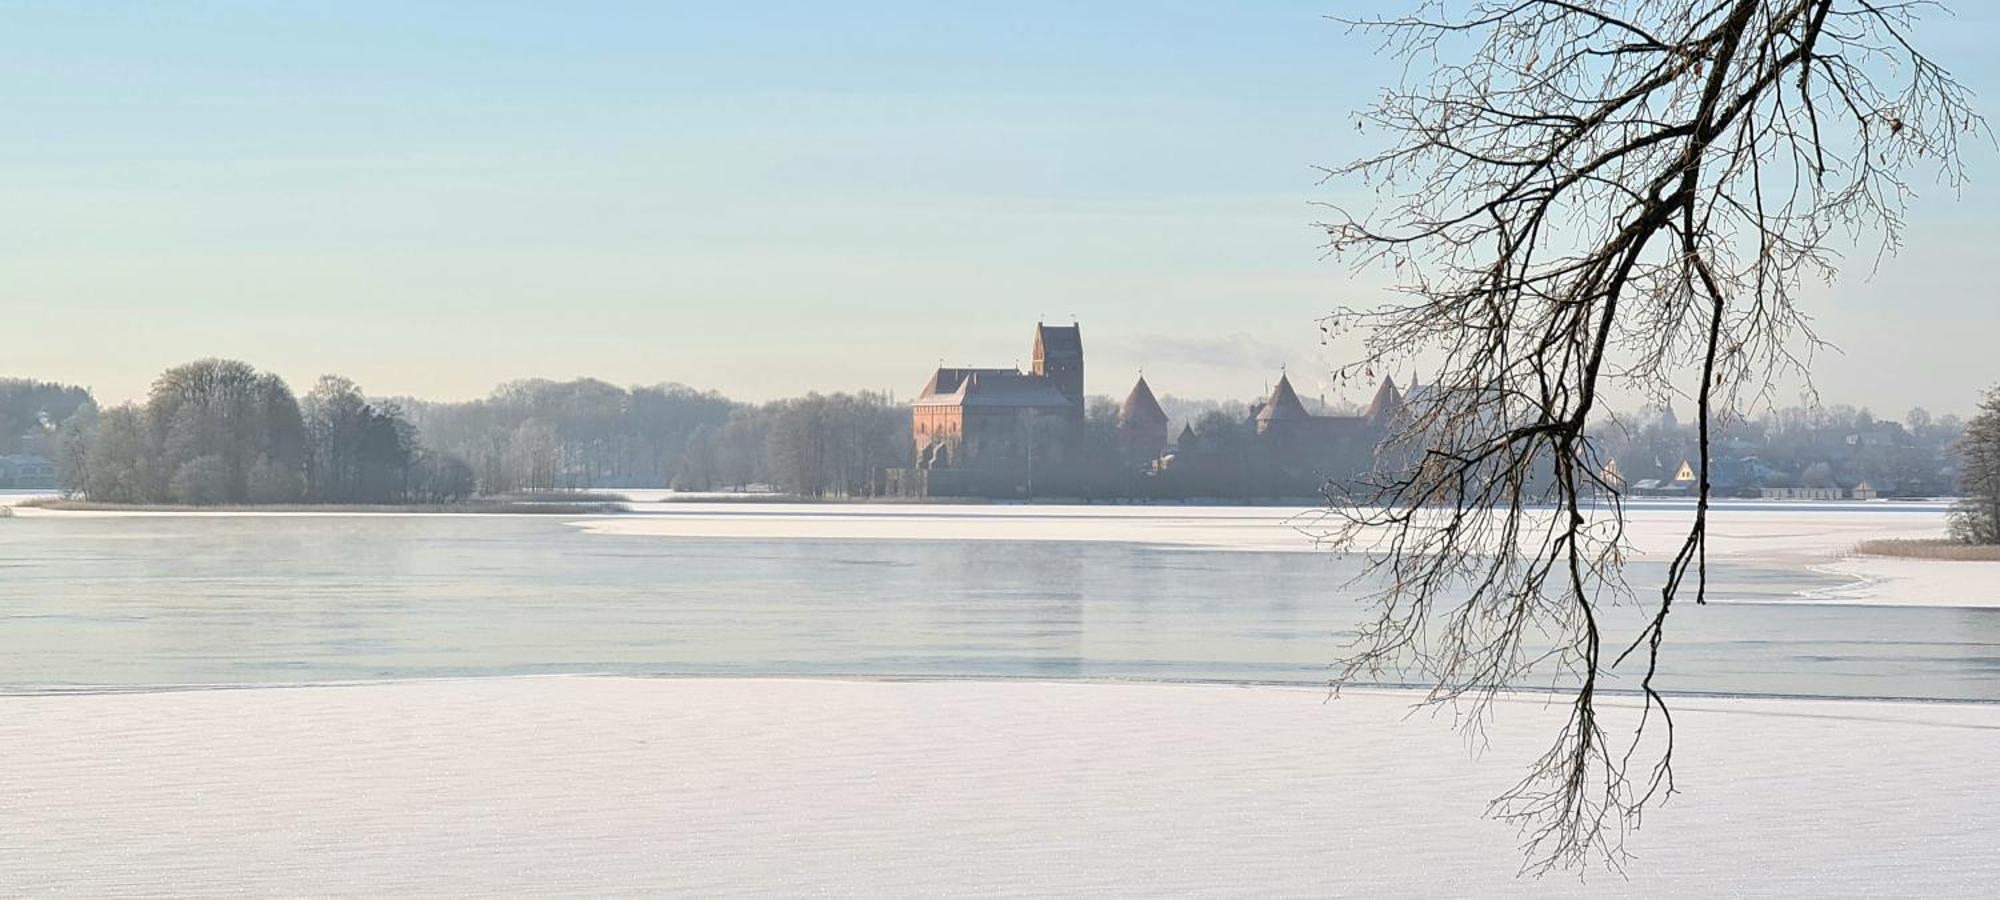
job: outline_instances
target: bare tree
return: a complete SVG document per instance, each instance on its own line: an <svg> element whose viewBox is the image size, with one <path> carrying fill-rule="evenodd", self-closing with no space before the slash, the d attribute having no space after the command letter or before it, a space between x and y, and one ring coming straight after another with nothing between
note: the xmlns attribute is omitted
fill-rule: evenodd
<svg viewBox="0 0 2000 900"><path fill-rule="evenodd" d="M1493 802L1492 813L1521 826L1529 871L1621 863L1625 838L1642 811L1673 793L1671 713L1654 684L1670 609L1689 592L1704 602L1711 423L1719 412L1762 401L1775 372L1804 369L1818 343L1796 301L1803 281L1832 276L1838 245L1852 239L1895 249L1914 168L1934 168L1948 187L1961 178L1957 141L1984 128L1958 82L1913 46L1910 30L1933 3L1842 0L1429 0L1407 17L1351 22L1405 62L1404 76L1360 122L1393 138L1389 150L1328 173L1374 186L1382 204L1370 213L1331 207L1330 246L1355 264L1392 270L1401 298L1379 309L1340 311L1325 326L1366 333L1369 354L1344 376L1422 358L1444 361L1411 403L1394 465L1365 484L1341 486L1327 518L1327 538L1371 555L1377 608L1338 682L1414 669L1433 685L1428 701L1469 710L1480 723L1499 694L1523 685L1553 685L1566 700L1568 720L1522 782ZM1606 634L1605 608L1632 596L1622 574L1629 547L1616 479L1606 478L1592 439L1604 392L1611 387L1656 398L1690 393L1698 411L1700 489L1689 527L1634 634ZM1610 739L1598 701L1629 656L1643 701L1628 738Z"/></svg>

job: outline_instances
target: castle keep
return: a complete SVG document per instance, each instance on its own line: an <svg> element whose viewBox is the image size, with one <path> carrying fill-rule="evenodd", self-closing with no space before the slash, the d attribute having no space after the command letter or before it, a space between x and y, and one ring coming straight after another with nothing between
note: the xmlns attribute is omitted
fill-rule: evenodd
<svg viewBox="0 0 2000 900"><path fill-rule="evenodd" d="M918 470L1006 470L1030 464L1037 449L1067 450L1084 421L1084 364L1079 325L1053 326L1037 324L1032 369L1025 373L1013 368L938 368L913 404L913 436Z"/></svg>
<svg viewBox="0 0 2000 900"><path fill-rule="evenodd" d="M1272 496L1312 491L1327 477L1349 475L1372 467L1376 448L1403 407L1394 380L1384 379L1367 410L1358 416L1316 415L1301 401L1288 378L1282 375L1269 398L1251 406L1247 416L1226 427L1199 434L1190 422L1175 442L1169 442L1170 419L1144 377L1139 377L1116 412L1116 419L1086 420L1085 359L1079 325L1036 325L1031 369L938 367L912 404L913 466L889 473L892 492L916 496L1030 496L1042 491L1089 493L1089 487L1147 480L1163 492L1200 496L1210 482L1233 484L1236 491Z"/></svg>

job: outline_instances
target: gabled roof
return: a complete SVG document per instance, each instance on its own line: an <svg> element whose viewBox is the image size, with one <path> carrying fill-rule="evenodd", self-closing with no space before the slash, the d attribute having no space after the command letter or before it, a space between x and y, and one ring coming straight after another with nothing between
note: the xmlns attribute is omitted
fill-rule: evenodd
<svg viewBox="0 0 2000 900"><path fill-rule="evenodd" d="M1177 440L1177 445L1184 448L1195 442L1197 437L1191 423L1186 423Z"/></svg>
<svg viewBox="0 0 2000 900"><path fill-rule="evenodd" d="M1135 422L1146 423L1165 423L1168 418L1142 375L1137 381L1122 406L1119 419L1120 425Z"/></svg>
<svg viewBox="0 0 2000 900"><path fill-rule="evenodd" d="M1282 375L1270 398L1256 415L1256 421L1265 423L1279 421L1305 420L1313 418L1298 397L1287 376Z"/></svg>
<svg viewBox="0 0 2000 900"><path fill-rule="evenodd" d="M1046 379L1010 369L975 369L941 368L934 375L914 404L920 406L1039 408L1069 410L1075 405Z"/></svg>
<svg viewBox="0 0 2000 900"><path fill-rule="evenodd" d="M992 369L951 367L937 369L933 376L926 384L919 396L919 399L952 394L958 391L963 383L976 373L989 373L994 375L1013 374L1017 370L990 368Z"/></svg>
<svg viewBox="0 0 2000 900"><path fill-rule="evenodd" d="M1403 399L1392 377L1385 376L1374 397L1363 416L1374 421L1380 421L1395 413L1403 405Z"/></svg>
<svg viewBox="0 0 2000 900"><path fill-rule="evenodd" d="M1082 352L1079 325L1062 326L1052 326L1038 323L1036 332L1035 351L1038 358L1045 358L1051 356L1080 356Z"/></svg>

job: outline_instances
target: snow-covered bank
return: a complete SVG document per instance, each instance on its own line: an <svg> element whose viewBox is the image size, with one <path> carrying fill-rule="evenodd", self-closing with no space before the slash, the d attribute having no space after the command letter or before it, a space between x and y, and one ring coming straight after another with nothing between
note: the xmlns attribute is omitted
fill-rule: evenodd
<svg viewBox="0 0 2000 900"><path fill-rule="evenodd" d="M575 525L593 533L691 538L695 537L805 539L1115 542L1207 549L1282 551L1311 551L1315 547L1297 508L1279 507L1128 506L891 504L720 503L680 502L639 508L643 514L612 518L580 520Z"/></svg>
<svg viewBox="0 0 2000 900"><path fill-rule="evenodd" d="M718 537L784 539L1036 541L1107 541L1210 550L1310 552L1320 548L1312 536L1319 529L1314 511L1274 507L1075 506L899 506L818 504L684 504L665 512L575 522L591 533L685 538ZM1710 561L1821 571L1849 578L1851 583L1835 590L1802 592L1797 602L1978 607L2000 606L2000 565L1898 560L1851 556L1857 542L1880 539L1931 539L1944 536L1948 504L1934 502L1838 504L1721 501L1712 514L1709 547ZM1628 508L1625 535L1637 559L1669 559L1685 538L1693 512L1691 504L1639 503Z"/></svg>
<svg viewBox="0 0 2000 900"><path fill-rule="evenodd" d="M733 537L807 539L913 540L1106 541L1208 549L1309 552L1316 549L1314 534L1322 529L1315 509L1269 506L1067 505L1014 505L730 504L693 502L641 508L642 515L577 521L578 526L594 533L675 537ZM1710 556L1821 561L1851 549L1858 541L1877 538L1927 539L1944 534L1946 505L1938 503L1825 504L1724 501L1713 512ZM1678 546L1692 518L1693 505L1652 503L1628 507L1626 537L1641 556L1670 556Z"/></svg>
<svg viewBox="0 0 2000 900"><path fill-rule="evenodd" d="M1988 763L2000 726L2000 706L1752 700L1682 700L1678 715L1681 794L1634 837L1630 879L1516 881L1512 832L1479 816L1484 800L1508 785L1557 713L1535 702L1508 703L1497 723L1496 750L1475 761L1440 721L1404 718L1408 694L1351 694L1329 704L1320 690L1086 683L552 678L430 682L306 688L0 698L0 884L27 894L634 895L1209 894L1385 896L1808 895L1978 896L2000 878L2000 773Z"/></svg>

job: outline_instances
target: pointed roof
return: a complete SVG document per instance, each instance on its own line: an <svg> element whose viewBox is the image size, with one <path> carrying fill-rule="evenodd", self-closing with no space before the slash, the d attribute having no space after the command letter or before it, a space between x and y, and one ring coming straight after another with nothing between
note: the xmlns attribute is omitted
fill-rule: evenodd
<svg viewBox="0 0 2000 900"><path fill-rule="evenodd" d="M1386 375L1363 416L1374 421L1380 421L1395 413L1403 405L1403 400L1392 377Z"/></svg>
<svg viewBox="0 0 2000 900"><path fill-rule="evenodd" d="M1281 421L1304 420L1312 418L1290 383L1287 375L1282 375L1270 398L1256 415L1256 421L1263 423Z"/></svg>
<svg viewBox="0 0 2000 900"><path fill-rule="evenodd" d="M1164 424L1168 418L1142 375L1137 381L1122 406L1119 417L1120 424L1142 423L1151 424Z"/></svg>
<svg viewBox="0 0 2000 900"><path fill-rule="evenodd" d="M1183 428L1178 437L1176 443L1178 447L1185 448L1189 446L1197 440L1197 436L1193 428L1191 423L1185 423Z"/></svg>

